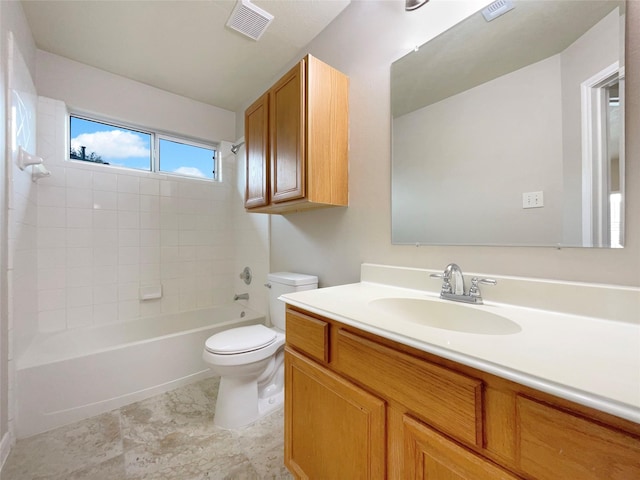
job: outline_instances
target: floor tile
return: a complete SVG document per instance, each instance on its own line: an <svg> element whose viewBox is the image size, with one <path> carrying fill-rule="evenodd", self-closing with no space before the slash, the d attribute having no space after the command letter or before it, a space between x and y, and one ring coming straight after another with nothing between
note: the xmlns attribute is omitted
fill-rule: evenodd
<svg viewBox="0 0 640 480"><path fill-rule="evenodd" d="M4 480L272 480L287 480L293 478L283 465L283 408L243 429L227 430L213 425L213 418L219 382L217 378L210 378L124 407L120 409L19 441L11 453L0 476Z"/></svg>

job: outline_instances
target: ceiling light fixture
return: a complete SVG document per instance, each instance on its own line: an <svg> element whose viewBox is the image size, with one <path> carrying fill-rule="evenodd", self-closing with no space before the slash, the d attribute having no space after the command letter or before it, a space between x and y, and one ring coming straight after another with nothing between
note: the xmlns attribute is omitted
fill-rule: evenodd
<svg viewBox="0 0 640 480"><path fill-rule="evenodd" d="M405 9L407 11L411 11L416 9L427 3L430 0L406 0Z"/></svg>

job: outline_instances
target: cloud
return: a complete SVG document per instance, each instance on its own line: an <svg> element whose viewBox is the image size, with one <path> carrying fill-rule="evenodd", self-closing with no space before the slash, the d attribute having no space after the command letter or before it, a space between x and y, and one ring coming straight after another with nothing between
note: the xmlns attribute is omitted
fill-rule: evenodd
<svg viewBox="0 0 640 480"><path fill-rule="evenodd" d="M85 146L88 153L94 152L105 160L135 157L150 157L150 152L148 144L139 136L133 133L120 130L113 130L109 131L101 131L93 133L84 133L79 135L71 140L71 147L77 149L82 146Z"/></svg>
<svg viewBox="0 0 640 480"><path fill-rule="evenodd" d="M194 167L186 167L182 166L174 170L173 173L177 173L177 174L190 176L202 178L207 178L198 168Z"/></svg>

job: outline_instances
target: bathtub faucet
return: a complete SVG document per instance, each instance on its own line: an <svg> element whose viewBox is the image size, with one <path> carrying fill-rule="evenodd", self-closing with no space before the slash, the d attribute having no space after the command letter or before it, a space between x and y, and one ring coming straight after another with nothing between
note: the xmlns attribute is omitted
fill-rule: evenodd
<svg viewBox="0 0 640 480"><path fill-rule="evenodd" d="M249 300L249 295L248 293L245 293L241 294L235 294L234 297L234 301L241 300Z"/></svg>

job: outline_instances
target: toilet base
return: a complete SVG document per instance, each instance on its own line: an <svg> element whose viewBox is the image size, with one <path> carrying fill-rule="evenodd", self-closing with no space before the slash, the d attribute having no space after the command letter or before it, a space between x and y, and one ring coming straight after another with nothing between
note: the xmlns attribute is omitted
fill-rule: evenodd
<svg viewBox="0 0 640 480"><path fill-rule="evenodd" d="M240 428L251 424L280 407L284 402L284 354L281 350L271 361L265 371L258 377L252 375L248 376L221 376L214 416L214 424L223 428L230 429Z"/></svg>

